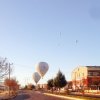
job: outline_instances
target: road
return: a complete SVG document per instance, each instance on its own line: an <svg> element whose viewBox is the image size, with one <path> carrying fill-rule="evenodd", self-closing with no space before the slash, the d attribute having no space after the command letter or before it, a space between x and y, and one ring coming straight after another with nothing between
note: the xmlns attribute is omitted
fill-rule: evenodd
<svg viewBox="0 0 100 100"><path fill-rule="evenodd" d="M48 96L42 93L43 92L35 91L20 91L18 95L13 99L11 100L64 100L66 99L57 98L59 97Z"/></svg>

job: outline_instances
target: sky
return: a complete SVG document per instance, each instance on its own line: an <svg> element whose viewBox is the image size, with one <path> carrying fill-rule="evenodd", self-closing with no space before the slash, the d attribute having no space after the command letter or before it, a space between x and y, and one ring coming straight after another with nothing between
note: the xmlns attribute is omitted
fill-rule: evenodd
<svg viewBox="0 0 100 100"><path fill-rule="evenodd" d="M45 75L43 79L41 79L39 83L45 83L48 79L53 78L54 78L59 69L65 74L66 78L66 80L71 80L71 73L76 66L96 65L100 66L100 0L0 0L0 56L8 58L9 62L14 64L13 65L13 71L11 75L11 77L16 77L20 84L24 85L28 83L34 83L32 76L35 71L35 68L36 64L42 61L47 62L49 65L49 69L47 73Z"/></svg>

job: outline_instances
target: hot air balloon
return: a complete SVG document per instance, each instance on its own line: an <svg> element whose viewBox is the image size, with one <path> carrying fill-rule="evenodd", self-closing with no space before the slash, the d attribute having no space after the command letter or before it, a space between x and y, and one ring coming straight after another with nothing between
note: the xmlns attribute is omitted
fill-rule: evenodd
<svg viewBox="0 0 100 100"><path fill-rule="evenodd" d="M39 72L34 72L33 74L33 78L36 84L37 84L41 77L38 73Z"/></svg>
<svg viewBox="0 0 100 100"><path fill-rule="evenodd" d="M39 62L36 66L36 71L39 73L42 78L43 78L44 74L45 75L49 68L48 64L45 62Z"/></svg>

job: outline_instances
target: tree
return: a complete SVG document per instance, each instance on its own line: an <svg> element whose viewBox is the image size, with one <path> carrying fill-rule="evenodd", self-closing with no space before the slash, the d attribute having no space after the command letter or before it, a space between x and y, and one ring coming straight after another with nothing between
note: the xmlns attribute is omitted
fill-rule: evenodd
<svg viewBox="0 0 100 100"><path fill-rule="evenodd" d="M5 86L10 88L10 90L15 91L17 91L19 89L19 85L17 80L15 78L11 78L11 79L6 78L4 81Z"/></svg>
<svg viewBox="0 0 100 100"><path fill-rule="evenodd" d="M25 85L24 89L27 89L28 87L29 86Z"/></svg>
<svg viewBox="0 0 100 100"><path fill-rule="evenodd" d="M9 71L11 71L11 67L9 70L9 65L10 67L9 63L6 58L1 58L0 56L0 80L4 78L5 76L9 74Z"/></svg>
<svg viewBox="0 0 100 100"><path fill-rule="evenodd" d="M49 79L47 83L48 87L51 88L53 87L53 79Z"/></svg>
<svg viewBox="0 0 100 100"><path fill-rule="evenodd" d="M70 82L67 82L67 87L68 89L72 89L72 81L68 81Z"/></svg>
<svg viewBox="0 0 100 100"><path fill-rule="evenodd" d="M53 79L49 79L47 82L48 88L51 89L52 89L52 94L53 92L53 88L54 84L53 83Z"/></svg>
<svg viewBox="0 0 100 100"><path fill-rule="evenodd" d="M27 88L30 90L34 89L36 87L34 85L30 83L30 84L27 85Z"/></svg>
<svg viewBox="0 0 100 100"><path fill-rule="evenodd" d="M60 88L64 87L67 83L67 82L64 75L63 74L60 70L59 70L56 77L54 79L54 86L59 89L59 93L60 92Z"/></svg>

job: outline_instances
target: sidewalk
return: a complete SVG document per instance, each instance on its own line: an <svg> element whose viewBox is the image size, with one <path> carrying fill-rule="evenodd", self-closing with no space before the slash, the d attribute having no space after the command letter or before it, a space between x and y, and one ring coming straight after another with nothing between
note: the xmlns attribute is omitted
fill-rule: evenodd
<svg viewBox="0 0 100 100"><path fill-rule="evenodd" d="M15 95L14 95L10 97L9 96L1 97L0 96L0 100L8 100L13 98L17 96Z"/></svg>
<svg viewBox="0 0 100 100"><path fill-rule="evenodd" d="M64 99L74 100L78 99L76 100L85 100L83 99L76 98L74 97L70 97L58 95L47 93L43 93L48 96L52 96Z"/></svg>
<svg viewBox="0 0 100 100"><path fill-rule="evenodd" d="M15 97L17 95L12 95L9 97L8 93L1 93L0 96L0 100L8 100Z"/></svg>

